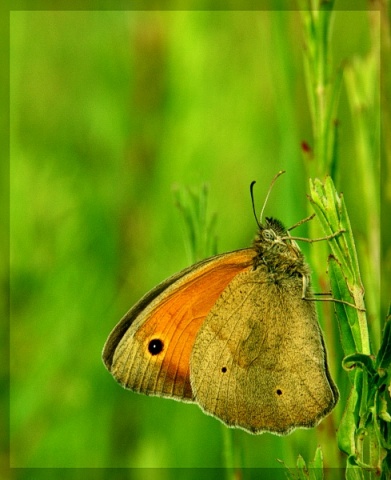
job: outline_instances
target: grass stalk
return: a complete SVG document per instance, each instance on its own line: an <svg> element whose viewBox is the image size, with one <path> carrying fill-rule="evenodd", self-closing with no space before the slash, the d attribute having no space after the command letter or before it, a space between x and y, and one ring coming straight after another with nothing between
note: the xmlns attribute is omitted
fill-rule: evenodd
<svg viewBox="0 0 391 480"><path fill-rule="evenodd" d="M380 361L373 359L364 298L364 289L359 268L358 256L348 215L343 196L337 194L332 178L337 172L336 116L343 75L346 83L352 113L357 151L358 174L363 183L363 210L367 223L367 229L370 233L368 245L371 252L367 278L379 280L379 194L375 180L378 173L378 102L376 93L379 55L376 42L366 61L354 60L338 71L332 80L330 73L330 36L334 2L323 2L313 1L309 7L302 1L302 14L306 46L305 62L308 94L313 126L313 160L309 166L310 180L310 199L325 235L333 234L342 229L344 233L330 240L329 275L341 337L341 343L344 354L343 366L348 373L353 386L338 431L338 444L340 449L347 454L346 478L363 478L367 475L378 475L385 479L389 473L390 453L389 428L389 418L382 413L390 402L385 392L390 386L389 359L385 361L379 370ZM379 296L379 281L371 282L369 303L379 326L379 309L375 307L376 291ZM379 354L390 345L386 326ZM353 308L339 302L347 302L357 307ZM329 175L323 183L317 177L324 178ZM360 247L359 252L366 252Z"/></svg>

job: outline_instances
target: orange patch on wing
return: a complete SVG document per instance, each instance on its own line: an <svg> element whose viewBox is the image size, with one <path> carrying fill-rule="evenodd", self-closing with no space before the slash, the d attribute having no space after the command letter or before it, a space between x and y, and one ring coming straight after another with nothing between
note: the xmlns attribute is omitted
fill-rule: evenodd
<svg viewBox="0 0 391 480"><path fill-rule="evenodd" d="M237 274L252 267L253 250L248 249L220 256L206 265L197 268L174 284L174 288L160 301L147 320L135 335L147 348L150 341L157 338L161 340L164 346L162 352L151 359L151 361L161 362L156 388L161 394L191 399L193 398L190 382L190 358L192 350L198 331L206 317L222 292Z"/></svg>

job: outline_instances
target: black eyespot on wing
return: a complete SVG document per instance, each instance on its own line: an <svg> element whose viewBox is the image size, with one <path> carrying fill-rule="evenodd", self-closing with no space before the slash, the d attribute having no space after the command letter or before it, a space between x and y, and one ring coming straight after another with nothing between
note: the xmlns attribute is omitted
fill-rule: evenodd
<svg viewBox="0 0 391 480"><path fill-rule="evenodd" d="M223 372L221 373L226 373L227 372L227 368L225 367L226 366L222 367L221 371Z"/></svg>
<svg viewBox="0 0 391 480"><path fill-rule="evenodd" d="M281 396L283 392L282 391L281 389L277 389L276 392L277 395L280 396Z"/></svg>
<svg viewBox="0 0 391 480"><path fill-rule="evenodd" d="M149 342L148 347L149 352L153 355L156 355L160 353L163 350L164 346L163 342L159 339L153 339Z"/></svg>

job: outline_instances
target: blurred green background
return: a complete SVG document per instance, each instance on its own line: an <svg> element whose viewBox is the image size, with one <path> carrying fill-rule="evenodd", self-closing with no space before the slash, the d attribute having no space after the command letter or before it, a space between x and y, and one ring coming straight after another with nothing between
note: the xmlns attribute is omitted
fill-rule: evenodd
<svg viewBox="0 0 391 480"><path fill-rule="evenodd" d="M211 467L224 467L224 427L216 420L203 414L197 406L134 394L120 388L103 366L100 354L107 336L119 319L142 295L160 281L189 264L184 243L184 223L174 201L173 187L209 185L209 211L217 213L218 252L250 246L256 230L249 194L250 181L255 180L257 209L262 205L270 180L280 168L288 171L276 184L265 212L291 225L308 214L308 157L301 152L301 141L312 142L311 124L304 78L302 25L299 11L185 11L103 12L11 12L11 179L11 366L11 467ZM268 434L253 436L241 431L231 431L237 463L245 467L282 468L276 457L293 467L298 454L311 459L319 443L324 448L326 467L338 467L344 463L333 438L348 391L347 376L341 371L337 327L325 327L327 345L331 345L331 368L342 394L342 405L316 429L296 431L284 439ZM360 197L352 163L355 157L350 107L343 89L338 118L340 126L337 187L344 192L355 234L365 237L365 225L360 215ZM332 41L334 65L355 56L365 56L371 47L369 12L336 12ZM317 247L303 245L304 252ZM305 237L305 225L298 232Z"/></svg>

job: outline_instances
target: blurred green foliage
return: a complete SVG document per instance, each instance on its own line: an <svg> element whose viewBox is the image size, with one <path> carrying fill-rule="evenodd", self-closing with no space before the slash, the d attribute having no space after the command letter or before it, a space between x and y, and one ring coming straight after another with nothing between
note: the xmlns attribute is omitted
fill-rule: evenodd
<svg viewBox="0 0 391 480"><path fill-rule="evenodd" d="M290 225L307 215L308 156L302 156L301 142L311 143L311 123L304 78L302 26L299 11L171 11L109 12L11 11L11 176L11 324L10 458L12 467L170 468L174 467L224 467L222 425L195 406L132 394L117 386L102 364L101 351L106 338L119 319L146 291L165 278L189 264L185 253L183 220L175 204L173 190L178 184L193 187L209 184L209 212L217 212L218 251L222 252L249 246L256 231L249 195L249 184L254 179L259 209L271 179L280 168L288 171L274 189L265 212ZM332 450L332 460L325 454L325 467L339 468L343 463L334 436L343 409L339 408L315 429L297 431L285 438L265 434L255 437L241 431L233 431L233 444L244 468L281 468L276 457L293 466L299 453L312 459L318 442ZM354 233L365 238L366 221L362 218L354 166L355 152L349 103L343 90L339 111L339 154L337 188L344 191ZM346 12L335 13L332 47L335 64L358 55L365 56L371 47L369 16L366 11ZM336 325L324 326L327 345L331 345L330 365L344 399L349 387L340 365L342 356ZM171 478L169 470L161 470L158 478ZM19 471L18 478L30 478L28 471ZM302 245L305 252L318 247ZM305 236L306 226L299 233Z"/></svg>

